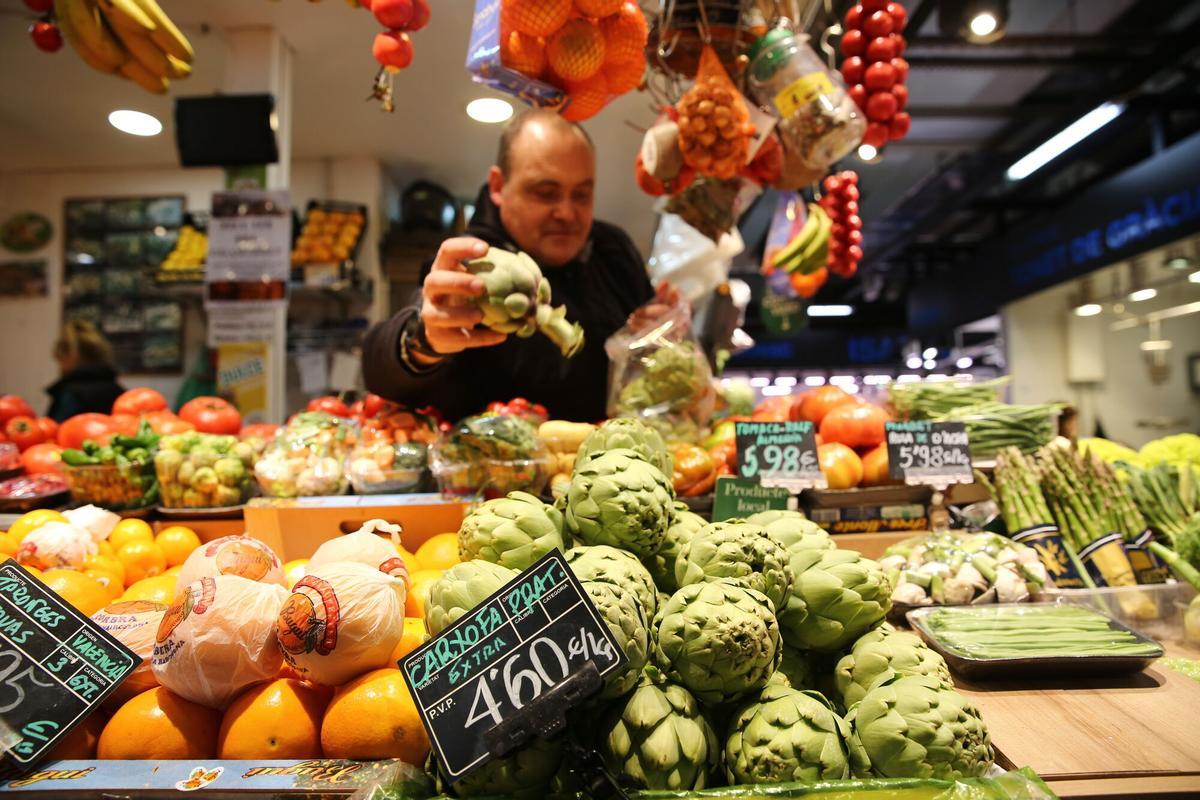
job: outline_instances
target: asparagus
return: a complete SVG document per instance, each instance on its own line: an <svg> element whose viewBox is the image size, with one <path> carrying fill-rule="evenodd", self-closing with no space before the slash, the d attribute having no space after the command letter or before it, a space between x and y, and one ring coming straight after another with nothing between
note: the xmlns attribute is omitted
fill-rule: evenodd
<svg viewBox="0 0 1200 800"><path fill-rule="evenodd" d="M979 658L1005 658L1074 655L1153 655L1161 652L1157 645L1144 642L1128 631L1114 628L1106 617L1080 607L1060 605L1009 609L996 609L987 614L977 609L943 609L925 616L925 623L945 646L969 656Z"/></svg>

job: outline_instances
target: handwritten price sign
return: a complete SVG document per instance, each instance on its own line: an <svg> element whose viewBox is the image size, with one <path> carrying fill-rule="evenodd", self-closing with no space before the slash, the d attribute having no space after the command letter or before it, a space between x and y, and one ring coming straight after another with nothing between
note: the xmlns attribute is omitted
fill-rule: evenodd
<svg viewBox="0 0 1200 800"><path fill-rule="evenodd" d="M757 480L762 486L785 488L793 492L812 487L824 488L827 484L819 465L812 422L736 422L735 429L739 477Z"/></svg>
<svg viewBox="0 0 1200 800"><path fill-rule="evenodd" d="M916 421L912 422L888 422L885 427L890 477L911 484L929 484L933 485L974 482L965 423L959 422L940 422Z"/></svg>

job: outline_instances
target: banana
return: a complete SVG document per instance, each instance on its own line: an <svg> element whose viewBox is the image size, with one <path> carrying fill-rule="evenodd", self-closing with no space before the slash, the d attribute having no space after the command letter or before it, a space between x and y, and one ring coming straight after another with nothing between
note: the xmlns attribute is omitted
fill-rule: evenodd
<svg viewBox="0 0 1200 800"><path fill-rule="evenodd" d="M785 269L786 265L795 261L800 254L808 247L819 228L819 219L813 214L809 212L800 231L789 241L787 245L778 251L773 258L775 268Z"/></svg>
<svg viewBox="0 0 1200 800"><path fill-rule="evenodd" d="M170 82L163 76L154 75L135 59L130 58L119 68L122 75L136 83L147 91L156 94L162 94L166 92Z"/></svg>
<svg viewBox="0 0 1200 800"><path fill-rule="evenodd" d="M167 53L166 57L168 64L168 77L175 79L181 79L190 76L193 67L188 63L181 60Z"/></svg>
<svg viewBox="0 0 1200 800"><path fill-rule="evenodd" d="M832 221L823 208L811 202L808 206L809 218L816 221L816 230L803 248L798 251L793 251L793 255L779 266L789 273L798 271L804 274L811 273L824 264L824 257L817 264L817 256L821 250L827 248Z"/></svg>
<svg viewBox="0 0 1200 800"><path fill-rule="evenodd" d="M190 65L194 58L194 50L186 38L175 24L158 5L155 0L128 0L135 3L157 25L150 38L165 52Z"/></svg>
<svg viewBox="0 0 1200 800"><path fill-rule="evenodd" d="M97 0L109 23L116 29L124 29L137 34L148 35L154 32L158 26L155 21L132 0Z"/></svg>
<svg viewBox="0 0 1200 800"><path fill-rule="evenodd" d="M111 74L116 71L117 66L100 57L86 46L77 32L72 26L65 12L66 0L55 0L55 10L57 22L63 37L85 63L102 73Z"/></svg>
<svg viewBox="0 0 1200 800"><path fill-rule="evenodd" d="M88 0L55 0L55 10L57 19L66 21L66 26L70 29L81 46L76 48L82 57L86 51L91 57L84 57L84 61L103 71L112 72L118 69L128 58L126 51L109 30L96 7Z"/></svg>
<svg viewBox="0 0 1200 800"><path fill-rule="evenodd" d="M171 68L166 54L156 46L148 36L136 33L127 28L115 27L114 32L132 58L145 67L148 72L157 77L171 77Z"/></svg>

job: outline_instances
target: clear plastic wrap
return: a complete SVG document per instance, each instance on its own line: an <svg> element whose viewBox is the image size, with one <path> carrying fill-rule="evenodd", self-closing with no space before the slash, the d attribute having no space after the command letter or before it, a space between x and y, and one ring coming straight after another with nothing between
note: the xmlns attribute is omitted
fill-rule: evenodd
<svg viewBox="0 0 1200 800"><path fill-rule="evenodd" d="M360 441L348 458L346 465L346 474L355 493L360 494L410 493L422 490L427 482L428 470L428 447L421 442L394 442L381 438L375 438L370 441Z"/></svg>
<svg viewBox="0 0 1200 800"><path fill-rule="evenodd" d="M236 506L245 502L252 489L250 470L254 456L253 448L249 444L240 442L233 436L192 433L162 436L154 461L163 505L169 508L211 508Z"/></svg>
<svg viewBox="0 0 1200 800"><path fill-rule="evenodd" d="M270 444L255 466L255 476L264 493L273 497L288 497L334 495L343 493L346 489L345 460L357 440L357 426L349 420L321 412L303 412L294 416Z"/></svg>
<svg viewBox="0 0 1200 800"><path fill-rule="evenodd" d="M133 600L112 603L92 615L92 620L141 658L142 662L120 685L106 703L116 708L141 692L154 688L159 682L152 669L151 660L158 630L169 605L148 600Z"/></svg>
<svg viewBox="0 0 1200 800"><path fill-rule="evenodd" d="M69 523L51 521L40 526L27 535L21 542L16 553L16 559L19 564L44 570L55 568L65 568L81 570L85 557L98 553L98 547L89 532Z"/></svg>
<svg viewBox="0 0 1200 800"><path fill-rule="evenodd" d="M537 436L537 430L526 419L511 415L484 415L464 418L434 447L431 459L432 469L442 491L448 494L482 494L487 497L503 496L512 491L524 491L539 494L550 478L555 459Z"/></svg>
<svg viewBox="0 0 1200 800"><path fill-rule="evenodd" d="M286 586L281 561L270 547L257 539L244 535L231 535L210 541L191 552L181 567L177 583L181 588L205 577L215 577L219 575L234 575L249 580Z"/></svg>

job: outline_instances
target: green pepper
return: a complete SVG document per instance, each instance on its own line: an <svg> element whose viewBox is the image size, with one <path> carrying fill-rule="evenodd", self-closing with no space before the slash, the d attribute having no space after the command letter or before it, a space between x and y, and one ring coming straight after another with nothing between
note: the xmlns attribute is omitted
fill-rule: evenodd
<svg viewBox="0 0 1200 800"><path fill-rule="evenodd" d="M95 458L80 450L72 449L67 449L62 452L62 459L67 465L75 467L91 465L98 463Z"/></svg>
<svg viewBox="0 0 1200 800"><path fill-rule="evenodd" d="M96 456L102 464L110 464L114 462L116 457L116 451L110 446L105 446L98 449Z"/></svg>
<svg viewBox="0 0 1200 800"><path fill-rule="evenodd" d="M82 449L86 454L94 456L99 451L99 446L94 440L87 439L82 442Z"/></svg>
<svg viewBox="0 0 1200 800"><path fill-rule="evenodd" d="M144 447L136 447L125 452L125 456L130 462L137 463L143 463L147 461L149 457L148 449Z"/></svg>

